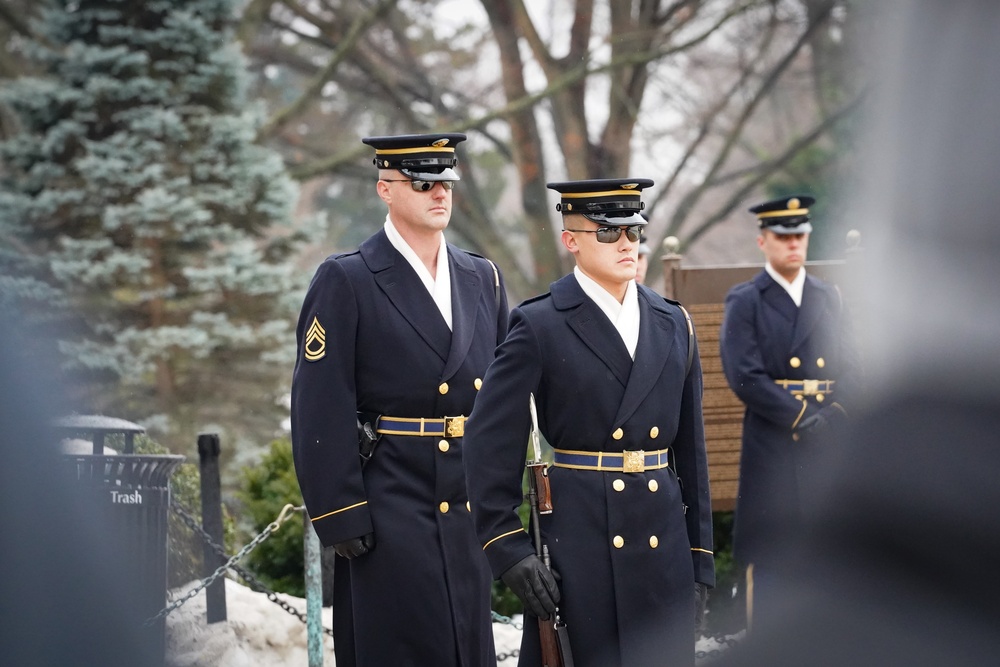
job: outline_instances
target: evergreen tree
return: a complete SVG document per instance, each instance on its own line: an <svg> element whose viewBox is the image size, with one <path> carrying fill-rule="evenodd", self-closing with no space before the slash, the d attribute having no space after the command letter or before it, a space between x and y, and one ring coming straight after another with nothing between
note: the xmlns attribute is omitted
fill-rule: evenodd
<svg viewBox="0 0 1000 667"><path fill-rule="evenodd" d="M199 430L218 430L228 444L271 441L288 409L280 404L294 356L293 325L303 285L290 260L301 240L288 224L297 192L278 155L254 143L264 111L247 101L245 64L233 36L233 0L61 0L46 4L30 51L45 76L22 78L0 92L0 99L18 120L18 131L0 146L0 317L18 317L59 331L59 353L79 409L137 420L176 452L192 448Z"/></svg>

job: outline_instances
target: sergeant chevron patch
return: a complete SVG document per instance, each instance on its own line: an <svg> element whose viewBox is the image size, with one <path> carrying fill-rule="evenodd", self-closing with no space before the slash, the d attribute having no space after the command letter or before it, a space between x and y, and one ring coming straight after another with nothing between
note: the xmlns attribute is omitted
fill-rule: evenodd
<svg viewBox="0 0 1000 667"><path fill-rule="evenodd" d="M325 356L326 350L325 339L326 331L318 321L318 317L314 317L313 321L306 333L304 347L304 358L308 361L317 361L321 359Z"/></svg>

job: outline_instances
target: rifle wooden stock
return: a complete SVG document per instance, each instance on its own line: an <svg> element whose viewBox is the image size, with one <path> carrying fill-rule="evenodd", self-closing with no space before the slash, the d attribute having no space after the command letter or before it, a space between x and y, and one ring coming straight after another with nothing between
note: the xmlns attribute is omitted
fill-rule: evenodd
<svg viewBox="0 0 1000 667"><path fill-rule="evenodd" d="M558 640L555 627L555 621L553 617L548 620L538 619L540 641L541 647L542 663L543 667L564 667L561 657Z"/></svg>
<svg viewBox="0 0 1000 667"><path fill-rule="evenodd" d="M548 514L552 513L553 509L549 479L547 472L547 464L542 462L527 464L537 495L538 510L540 514Z"/></svg>
<svg viewBox="0 0 1000 667"><path fill-rule="evenodd" d="M536 554L542 561L546 567L551 569L548 547L542 543L540 530L539 515L552 513L553 509L546 462L526 463L529 472L528 485L529 489L528 497L531 514L532 533ZM538 619L541 654L543 667L574 667L573 660L565 624L559 621L558 611L548 620Z"/></svg>

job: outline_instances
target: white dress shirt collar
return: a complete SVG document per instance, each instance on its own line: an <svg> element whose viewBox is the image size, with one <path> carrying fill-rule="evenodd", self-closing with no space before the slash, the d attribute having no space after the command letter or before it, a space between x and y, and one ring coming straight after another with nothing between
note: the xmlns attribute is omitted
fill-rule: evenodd
<svg viewBox="0 0 1000 667"><path fill-rule="evenodd" d="M765 269L770 276L788 293L797 307L801 305L803 291L806 273L805 268L801 267L795 278L790 282L783 277L767 262L765 265Z"/></svg>
<svg viewBox="0 0 1000 667"><path fill-rule="evenodd" d="M593 280L584 274L579 268L575 266L574 275L585 293L600 309L607 316L618 332L627 348L630 355L634 361L638 341L640 314L635 280L629 281L623 301L619 303L615 297Z"/></svg>
<svg viewBox="0 0 1000 667"><path fill-rule="evenodd" d="M415 252L406 242L395 227L387 214L384 227L387 236L391 244L411 265L434 300L449 329L452 329L452 312L449 264L447 254L447 245L442 233L441 245L437 254L436 279L432 276Z"/></svg>

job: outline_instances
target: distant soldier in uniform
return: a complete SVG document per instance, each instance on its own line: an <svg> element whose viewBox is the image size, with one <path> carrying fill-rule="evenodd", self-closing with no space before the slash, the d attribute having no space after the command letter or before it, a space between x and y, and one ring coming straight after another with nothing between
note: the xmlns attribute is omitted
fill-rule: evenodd
<svg viewBox="0 0 1000 667"><path fill-rule="evenodd" d="M428 134L364 138L375 150L378 195L389 207L384 228L361 244L357 251L328 257L317 270L304 301L297 329L298 353L292 388L292 433L296 471L309 515L322 543L337 550L333 616L337 667L440 666L476 667L495 664L490 606L491 574L476 537L469 508L463 467L464 425L496 347L506 331L508 312L501 276L492 262L446 243L443 234L451 215L457 144L467 138L462 134ZM359 430L366 432L364 456L359 456Z"/></svg>
<svg viewBox="0 0 1000 667"><path fill-rule="evenodd" d="M556 608L566 623L576 667L693 665L696 604L714 583L711 509L702 412L702 377L691 323L680 306L635 283L637 253L642 225L640 191L653 183L647 179L603 179L548 184L561 193L562 243L577 261L573 273L553 282L548 293L526 301L512 312L510 331L491 366L467 428L467 473L477 531L495 576L503 580L524 603L526 614L519 666L541 664L536 618L548 618ZM541 433L554 449L554 466L550 472L554 512L540 517L540 529L558 580L539 559L516 511L522 500L522 480L530 428L529 395L535 396Z"/></svg>
<svg viewBox="0 0 1000 667"><path fill-rule="evenodd" d="M648 239L645 233L641 233L637 254L637 268L635 282L640 285L645 284L651 250L648 244Z"/></svg>
<svg viewBox="0 0 1000 667"><path fill-rule="evenodd" d="M776 575L771 563L787 539L803 528L801 500L803 487L818 442L830 438L844 426L857 369L839 289L806 273L805 264L811 227L809 209L815 198L802 195L769 201L748 209L757 216L760 233L756 240L766 259L764 270L750 281L733 287L727 295L720 340L721 361L729 386L746 406L743 423L739 489L735 512L734 556L747 570L748 622L752 624L753 608L767 603L769 583Z"/></svg>

